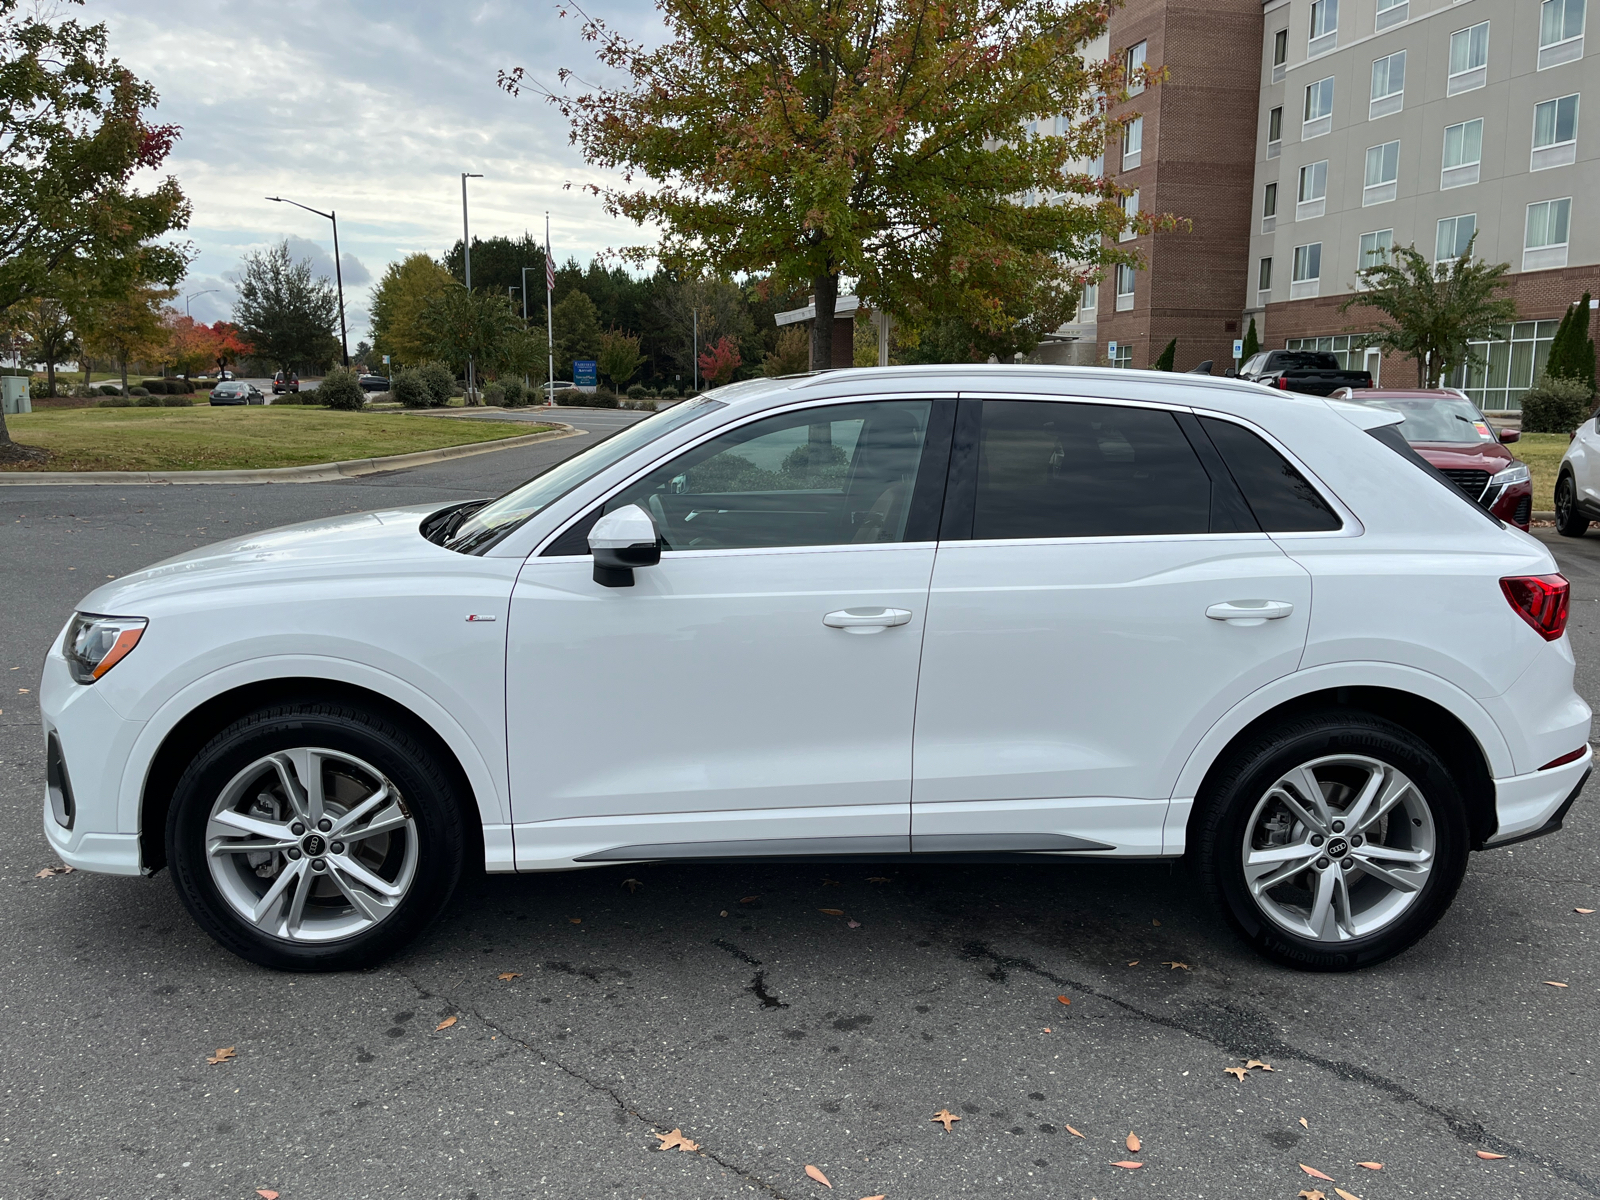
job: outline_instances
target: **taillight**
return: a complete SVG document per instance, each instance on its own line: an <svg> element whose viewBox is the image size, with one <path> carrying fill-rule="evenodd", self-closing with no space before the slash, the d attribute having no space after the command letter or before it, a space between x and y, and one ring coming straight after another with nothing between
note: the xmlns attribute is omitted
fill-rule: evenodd
<svg viewBox="0 0 1600 1200"><path fill-rule="evenodd" d="M1501 585L1504 593L1512 606L1527 623L1549 642L1562 637L1567 625L1570 585L1561 574L1546 575L1502 578Z"/></svg>
<svg viewBox="0 0 1600 1200"><path fill-rule="evenodd" d="M1279 390L1288 390L1288 387L1286 377L1280 375L1276 380L1276 385Z"/></svg>

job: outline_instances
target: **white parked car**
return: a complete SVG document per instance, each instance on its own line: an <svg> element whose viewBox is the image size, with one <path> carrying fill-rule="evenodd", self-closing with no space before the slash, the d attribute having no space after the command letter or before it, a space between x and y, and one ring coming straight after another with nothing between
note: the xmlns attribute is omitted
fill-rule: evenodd
<svg viewBox="0 0 1600 1200"><path fill-rule="evenodd" d="M1577 429L1561 461L1554 496L1557 532L1568 537L1583 537L1592 522L1600 521L1600 415L1584 421Z"/></svg>
<svg viewBox="0 0 1600 1200"><path fill-rule="evenodd" d="M346 515L221 542L110 582L86 596L47 658L41 694L50 773L43 825L61 858L80 869L135 874L168 867L190 912L221 944L258 963L298 969L365 965L408 941L445 903L469 858L494 871L550 871L617 862L795 856L1192 859L1224 915L1265 955L1299 967L1338 971L1376 962L1416 942L1450 905L1471 850L1555 831L1590 773L1590 710L1574 692L1565 582L1544 546L1492 517L1410 451L1390 411L1187 375L1084 369L958 366L834 372L729 386L628 427L497 500Z"/></svg>

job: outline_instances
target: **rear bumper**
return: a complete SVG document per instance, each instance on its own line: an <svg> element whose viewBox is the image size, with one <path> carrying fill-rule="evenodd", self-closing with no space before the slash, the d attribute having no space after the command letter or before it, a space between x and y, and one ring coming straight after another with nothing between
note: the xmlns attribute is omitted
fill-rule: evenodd
<svg viewBox="0 0 1600 1200"><path fill-rule="evenodd" d="M1495 834L1485 842L1485 848L1504 846L1559 831L1567 813L1582 791L1593 769L1593 749L1587 749L1583 757L1560 767L1495 781L1498 827Z"/></svg>

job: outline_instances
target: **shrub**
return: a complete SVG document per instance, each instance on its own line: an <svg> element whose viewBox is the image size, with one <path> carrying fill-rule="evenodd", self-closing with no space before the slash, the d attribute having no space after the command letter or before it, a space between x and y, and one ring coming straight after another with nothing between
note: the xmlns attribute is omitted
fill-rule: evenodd
<svg viewBox="0 0 1600 1200"><path fill-rule="evenodd" d="M616 394L607 388L598 388L594 393L590 394L580 402L582 407L615 409L619 407L619 400Z"/></svg>
<svg viewBox="0 0 1600 1200"><path fill-rule="evenodd" d="M481 391L482 403L487 406L503 406L506 398L506 390L504 386L496 382L490 384Z"/></svg>
<svg viewBox="0 0 1600 1200"><path fill-rule="evenodd" d="M366 396L354 371L340 366L327 371L322 381L310 398L315 402L338 411L358 411L365 406Z"/></svg>
<svg viewBox="0 0 1600 1200"><path fill-rule="evenodd" d="M132 400L117 393L98 400L97 406L105 408L124 408L132 406Z"/></svg>
<svg viewBox="0 0 1600 1200"><path fill-rule="evenodd" d="M429 407L444 407L456 392L456 382L452 373L441 364L433 363L420 368L420 375L430 395Z"/></svg>
<svg viewBox="0 0 1600 1200"><path fill-rule="evenodd" d="M1593 410L1593 391L1587 383L1579 380L1545 376L1523 399L1521 429L1526 432L1555 433L1572 432L1590 416Z"/></svg>
<svg viewBox="0 0 1600 1200"><path fill-rule="evenodd" d="M300 393L286 393L271 397L271 403L276 406L287 405L304 405L308 403L307 395Z"/></svg>
<svg viewBox="0 0 1600 1200"><path fill-rule="evenodd" d="M621 407L625 409L654 412L656 408L656 400L648 397L635 397L629 396L621 401Z"/></svg>
<svg viewBox="0 0 1600 1200"><path fill-rule="evenodd" d="M99 394L110 397L119 397L123 395L120 386L109 384L99 386Z"/></svg>
<svg viewBox="0 0 1600 1200"><path fill-rule="evenodd" d="M193 403L186 394L180 393L173 395L168 395L161 398L161 403L163 407L191 407Z"/></svg>
<svg viewBox="0 0 1600 1200"><path fill-rule="evenodd" d="M131 389L135 393L134 406L144 408L156 408L162 405L162 398L145 394L141 395L137 393L145 392L142 388Z"/></svg>
<svg viewBox="0 0 1600 1200"><path fill-rule="evenodd" d="M509 379L500 384L504 392L504 398L503 402L506 407L518 407L528 403L528 394L521 380L515 379Z"/></svg>
<svg viewBox="0 0 1600 1200"><path fill-rule="evenodd" d="M149 391L142 386L134 385L129 388L128 394L135 397L145 397L150 395Z"/></svg>
<svg viewBox="0 0 1600 1200"><path fill-rule="evenodd" d="M626 393L627 397L632 400L638 400L644 398L646 394L646 390L643 384L633 384L627 388Z"/></svg>
<svg viewBox="0 0 1600 1200"><path fill-rule="evenodd" d="M405 407L416 409L429 407L433 403L431 391L421 372L416 369L407 369L397 372L393 377L391 383L391 396Z"/></svg>

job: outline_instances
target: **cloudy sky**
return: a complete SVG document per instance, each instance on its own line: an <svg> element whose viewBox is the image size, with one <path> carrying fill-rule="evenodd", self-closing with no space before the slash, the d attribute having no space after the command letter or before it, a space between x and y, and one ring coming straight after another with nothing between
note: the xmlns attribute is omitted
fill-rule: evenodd
<svg viewBox="0 0 1600 1200"><path fill-rule="evenodd" d="M184 127L168 166L194 204L189 235L198 253L182 293L218 289L189 302L194 317L208 321L230 316L230 278L244 254L283 238L331 279L333 251L329 221L264 197L280 195L337 215L352 348L365 333L369 288L388 262L419 250L439 256L461 236L461 171L483 174L469 183L473 235L541 233L549 210L555 256L586 260L599 250L649 240L634 225L612 221L576 186L600 178L569 145L567 125L551 107L527 93L515 100L494 87L497 68L519 66L554 88L559 67L570 66L592 81L600 77L590 48L549 0L470 0L466 4L410 0L88 0L85 16L109 24L114 54L161 93L157 119ZM661 25L650 0L597 0L585 8L633 36L650 37Z"/></svg>

